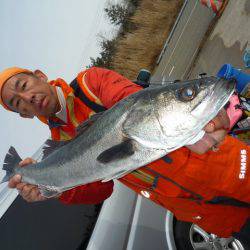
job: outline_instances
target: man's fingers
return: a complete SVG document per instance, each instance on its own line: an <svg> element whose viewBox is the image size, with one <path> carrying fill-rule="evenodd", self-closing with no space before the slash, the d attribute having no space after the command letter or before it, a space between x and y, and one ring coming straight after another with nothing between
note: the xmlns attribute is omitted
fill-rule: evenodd
<svg viewBox="0 0 250 250"><path fill-rule="evenodd" d="M16 188L16 187L21 181L21 175L16 175L14 176L10 179L8 184L9 188Z"/></svg>
<svg viewBox="0 0 250 250"><path fill-rule="evenodd" d="M23 197L28 197L29 196L31 191L35 186L26 184L22 189L20 193L22 196Z"/></svg>
<svg viewBox="0 0 250 250"><path fill-rule="evenodd" d="M37 189L37 188L36 186L30 185L25 185L22 190L20 194L25 200L31 199L30 198L32 191L35 192L33 191Z"/></svg>
<svg viewBox="0 0 250 250"><path fill-rule="evenodd" d="M210 133L214 131L215 131L215 124L213 120L212 120L204 127L204 131L208 133Z"/></svg>
<svg viewBox="0 0 250 250"><path fill-rule="evenodd" d="M35 201L42 201L47 199L40 194L40 190L38 189L35 190L33 190L33 192L31 194L31 198Z"/></svg>
<svg viewBox="0 0 250 250"><path fill-rule="evenodd" d="M195 143L196 144L185 146L188 148L192 151L199 154L202 154L212 149L213 150L217 149L217 148L222 141L224 140L227 133L227 131L223 129L221 129L214 132L205 134L202 139Z"/></svg>
<svg viewBox="0 0 250 250"><path fill-rule="evenodd" d="M188 148L192 151L199 154L202 154L210 150L211 148L212 147L218 143L217 140L216 140L207 133L203 136L203 138L202 139L195 143L196 144L185 146Z"/></svg>
<svg viewBox="0 0 250 250"><path fill-rule="evenodd" d="M223 129L228 130L230 127L230 120L227 113L225 109L222 109L215 118L215 123L216 129Z"/></svg>
<svg viewBox="0 0 250 250"><path fill-rule="evenodd" d="M25 194L29 194L30 192L34 187L35 186L27 184L23 187L22 192Z"/></svg>
<svg viewBox="0 0 250 250"><path fill-rule="evenodd" d="M21 196L27 201L30 202L42 201L47 199L41 195L39 189L35 186L29 190L30 191L25 194Z"/></svg>
<svg viewBox="0 0 250 250"><path fill-rule="evenodd" d="M22 179L21 175L17 174L18 175L15 175L11 178L10 179L8 184L9 188L15 188L21 183L21 179ZM25 159L19 163L20 168L21 167L25 166L29 164L35 163L37 162L33 159L31 158L27 158ZM21 191L19 190L23 188L23 187L24 186L19 186L18 190Z"/></svg>
<svg viewBox="0 0 250 250"><path fill-rule="evenodd" d="M17 184L16 188L19 192L23 192L22 191L25 185L26 187L27 183L19 183L20 184Z"/></svg>
<svg viewBox="0 0 250 250"><path fill-rule="evenodd" d="M39 190L37 186L25 183L22 183L21 180L22 179L21 175L14 175L9 181L9 187L12 188L16 188L19 192L20 196L22 196L25 201L30 202L41 201L46 200L46 198L41 195ZM23 160L19 163L20 168L21 167L23 167L27 165L36 163L37 162L33 159L31 158L27 158Z"/></svg>
<svg viewBox="0 0 250 250"><path fill-rule="evenodd" d="M30 196L29 195L32 190L32 189L36 188L37 190L37 186L28 184L26 183L21 183L17 185L17 190L18 190L20 195L24 197Z"/></svg>
<svg viewBox="0 0 250 250"><path fill-rule="evenodd" d="M31 158L27 158L23 160L19 163L20 168L21 167L22 167L27 165L36 163L37 162L33 159Z"/></svg>
<svg viewBox="0 0 250 250"><path fill-rule="evenodd" d="M230 122L229 118L225 109L222 109L217 115L217 116L208 123L204 128L205 132L210 133L215 131L219 129L223 129L228 130L230 126Z"/></svg>
<svg viewBox="0 0 250 250"><path fill-rule="evenodd" d="M227 135L227 131L223 130L225 129L222 129L218 130L208 135L210 135L216 142L217 140L217 145L219 145L224 140L226 135Z"/></svg>

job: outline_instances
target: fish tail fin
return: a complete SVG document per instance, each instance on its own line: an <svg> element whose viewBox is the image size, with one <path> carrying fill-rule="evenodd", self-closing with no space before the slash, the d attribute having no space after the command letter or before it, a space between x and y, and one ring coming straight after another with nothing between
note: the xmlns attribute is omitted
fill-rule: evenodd
<svg viewBox="0 0 250 250"><path fill-rule="evenodd" d="M2 169L6 171L6 175L4 177L1 181L1 183L7 182L14 174L14 169L16 165L18 165L21 160L22 160L16 151L14 147L11 146L9 149L9 150L5 157L3 167Z"/></svg>

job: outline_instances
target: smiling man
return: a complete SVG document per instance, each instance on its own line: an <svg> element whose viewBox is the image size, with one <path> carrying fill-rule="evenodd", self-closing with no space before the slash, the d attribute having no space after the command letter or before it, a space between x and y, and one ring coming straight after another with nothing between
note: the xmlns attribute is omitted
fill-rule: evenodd
<svg viewBox="0 0 250 250"><path fill-rule="evenodd" d="M166 157L156 161L119 179L124 184L139 194L172 211L178 219L196 223L206 230L222 237L227 237L240 230L249 217L250 189L249 175L247 173L244 180L238 178L240 169L240 153L242 149L248 155L249 147L236 139L226 136L230 121L224 109L204 128L206 134L200 141L188 148L184 147L171 153ZM78 125L86 120L94 113L106 110L125 97L140 90L139 86L113 71L100 68L93 67L79 73L70 86L62 79L58 79L48 82L47 76L39 70L33 72L25 69L17 68L10 68L0 73L0 103L7 110L16 112L24 118L31 118L35 116L48 125L51 132L52 140L71 140L76 134L76 129ZM74 188L63 193L57 198L66 204L83 203L100 203L111 195L113 188L113 180L105 183L99 181ZM17 188L24 199L31 202L46 200L41 195L37 186L21 182L21 176L16 175L12 177L9 183L10 188ZM34 162L30 157L21 162L20 167Z"/></svg>

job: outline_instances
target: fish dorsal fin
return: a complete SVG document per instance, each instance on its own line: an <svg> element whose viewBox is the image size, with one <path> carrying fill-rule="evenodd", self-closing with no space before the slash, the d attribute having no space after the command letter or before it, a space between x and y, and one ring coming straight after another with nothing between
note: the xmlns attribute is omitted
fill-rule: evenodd
<svg viewBox="0 0 250 250"><path fill-rule="evenodd" d="M70 142L72 140L66 141L57 141L49 139L45 141L45 144L42 149L43 153L43 155L42 160L46 158L52 153L56 150L60 148Z"/></svg>
<svg viewBox="0 0 250 250"><path fill-rule="evenodd" d="M104 112L98 112L100 113L93 114L89 119L85 121L80 124L79 125L76 130L77 131L77 135L79 135L83 133L88 128L92 125L102 116Z"/></svg>

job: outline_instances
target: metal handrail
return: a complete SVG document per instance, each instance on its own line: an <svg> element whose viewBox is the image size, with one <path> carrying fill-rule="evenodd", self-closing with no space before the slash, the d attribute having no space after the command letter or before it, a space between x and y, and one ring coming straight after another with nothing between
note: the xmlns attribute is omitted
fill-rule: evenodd
<svg viewBox="0 0 250 250"><path fill-rule="evenodd" d="M160 62L164 53L165 53L167 47L171 39L172 38L177 26L184 11L188 2L188 0L185 0L185 1L179 13L177 18L171 31L167 39L159 56L156 63L158 65Z"/></svg>

